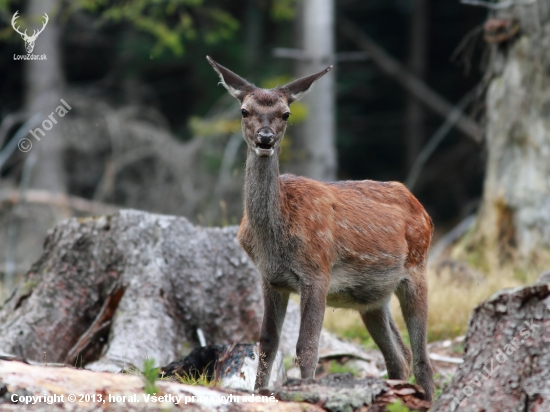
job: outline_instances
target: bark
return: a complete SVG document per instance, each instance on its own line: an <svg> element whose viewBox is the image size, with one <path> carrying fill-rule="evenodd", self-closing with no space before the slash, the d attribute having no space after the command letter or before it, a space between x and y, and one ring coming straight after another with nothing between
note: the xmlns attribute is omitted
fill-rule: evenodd
<svg viewBox="0 0 550 412"><path fill-rule="evenodd" d="M333 69L322 78L303 99L308 108L308 116L306 122L295 132L290 129L293 139L292 150L296 160L291 166L293 172L297 174L320 180L328 181L336 179L337 163L335 136L335 88L336 70ZM322 70L334 63L334 0L305 0L300 11L302 33L300 35L305 58L299 62L298 76L302 77Z"/></svg>
<svg viewBox="0 0 550 412"><path fill-rule="evenodd" d="M51 231L46 239L42 257L35 263L0 312L0 352L36 361L63 362L98 370L118 371L130 365L141 367L145 359L154 358L158 365L165 365L186 355L199 344L196 329L201 328L207 343L226 344L257 341L263 313L260 280L255 268L236 240L237 227L203 228L195 226L184 218L127 210L108 217L73 219L61 223ZM373 359L353 345L342 342L324 331L321 336L320 357L349 356L374 363ZM301 315L296 304L291 301L283 328L280 349L285 355L294 356Z"/></svg>
<svg viewBox="0 0 550 412"><path fill-rule="evenodd" d="M470 320L466 341L464 361L450 383L444 390L433 410L434 412L451 411L537 411L550 410L550 284L539 283L533 286L501 291L475 308Z"/></svg>
<svg viewBox="0 0 550 412"><path fill-rule="evenodd" d="M245 47L246 53L245 57L246 61L246 67L247 71L246 75L250 75L254 70L261 56L262 47L263 23L263 14L259 4L256 0L248 0L246 5L245 38L246 45Z"/></svg>
<svg viewBox="0 0 550 412"><path fill-rule="evenodd" d="M542 256L547 262L550 248L550 161L550 58L548 52L550 45L550 22L548 2L540 2L540 13L534 17L543 25L533 29L525 18L519 18L523 35L517 39L511 39L512 45L492 45L494 58L489 70L496 73L489 87L486 101L487 107L487 145L488 155L483 200L475 242L487 249L492 262L502 263L517 257L522 258L531 263ZM528 7L516 7L512 12L517 16L529 16L536 5ZM510 10L501 15L503 19L510 19Z"/></svg>
<svg viewBox="0 0 550 412"><path fill-rule="evenodd" d="M413 8L410 14L409 23L409 55L407 67L409 71L424 82L426 73L428 21L428 6L426 0L416 0L411 3ZM405 116L406 120L405 143L407 152L406 157L408 168L412 166L419 153L425 138L425 129L424 125L425 117L425 112L421 101L412 94L408 94L407 98Z"/></svg>

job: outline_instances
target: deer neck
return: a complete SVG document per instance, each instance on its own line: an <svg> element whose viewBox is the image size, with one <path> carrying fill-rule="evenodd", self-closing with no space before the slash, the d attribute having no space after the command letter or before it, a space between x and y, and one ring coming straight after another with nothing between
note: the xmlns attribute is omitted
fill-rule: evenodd
<svg viewBox="0 0 550 412"><path fill-rule="evenodd" d="M278 155L276 154L268 158L263 157L259 157L250 149L248 149L245 178L244 193L245 212L252 231L261 237L268 236L279 240L282 226L281 205L282 190L279 177L279 172Z"/></svg>

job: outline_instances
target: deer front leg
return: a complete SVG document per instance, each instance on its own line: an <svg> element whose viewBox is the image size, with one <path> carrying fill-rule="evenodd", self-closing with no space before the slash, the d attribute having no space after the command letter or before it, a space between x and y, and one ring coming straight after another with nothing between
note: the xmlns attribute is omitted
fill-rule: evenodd
<svg viewBox="0 0 550 412"><path fill-rule="evenodd" d="M280 292L272 288L265 280L263 286L264 308L264 313L261 331L258 369L255 384L255 389L266 387L269 383L272 368L279 344L280 335L286 312L289 297L289 293Z"/></svg>
<svg viewBox="0 0 550 412"><path fill-rule="evenodd" d="M300 291L301 315L300 331L296 349L297 361L300 367L302 379L313 378L315 373L318 360L318 348L326 304L326 292L327 288L324 285L314 284L312 285L302 285Z"/></svg>

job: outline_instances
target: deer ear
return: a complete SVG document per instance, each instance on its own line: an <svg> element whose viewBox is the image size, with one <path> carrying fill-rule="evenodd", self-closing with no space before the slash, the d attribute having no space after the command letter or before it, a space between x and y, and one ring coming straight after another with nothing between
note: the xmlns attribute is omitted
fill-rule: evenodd
<svg viewBox="0 0 550 412"><path fill-rule="evenodd" d="M293 81L292 82L278 88L280 90L287 96L288 103L289 105L295 101L299 100L304 96L306 92L310 90L313 84L334 67L331 65L322 71Z"/></svg>
<svg viewBox="0 0 550 412"><path fill-rule="evenodd" d="M256 87L247 81L223 66L214 61L213 59L206 55L208 61L219 75L221 80L221 84L225 87L232 96L242 101L247 94Z"/></svg>

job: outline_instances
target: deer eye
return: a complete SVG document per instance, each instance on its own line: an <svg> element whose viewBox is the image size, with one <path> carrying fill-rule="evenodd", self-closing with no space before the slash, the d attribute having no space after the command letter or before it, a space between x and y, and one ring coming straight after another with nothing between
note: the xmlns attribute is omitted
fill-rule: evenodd
<svg viewBox="0 0 550 412"><path fill-rule="evenodd" d="M286 112L282 115L282 119L285 121L287 121L290 115L290 113L288 112Z"/></svg>
<svg viewBox="0 0 550 412"><path fill-rule="evenodd" d="M241 113L243 118L244 118L248 117L249 113L246 109L241 109Z"/></svg>

